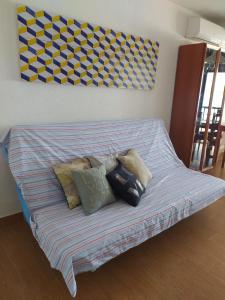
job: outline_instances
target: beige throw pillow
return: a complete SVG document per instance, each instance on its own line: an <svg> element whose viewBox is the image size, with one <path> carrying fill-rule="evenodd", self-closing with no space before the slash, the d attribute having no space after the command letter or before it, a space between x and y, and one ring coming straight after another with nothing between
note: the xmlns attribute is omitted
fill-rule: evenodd
<svg viewBox="0 0 225 300"><path fill-rule="evenodd" d="M103 156L87 157L90 162L92 168L94 167L98 167L102 165L103 164L105 166L106 170L106 174L113 170L118 165L117 156L119 155L115 154L115 155L110 154L112 155L107 155Z"/></svg>
<svg viewBox="0 0 225 300"><path fill-rule="evenodd" d="M149 181L151 180L152 176L152 175L150 171L147 167L142 159L139 155L137 151L133 149L130 149L127 154L123 156L119 156L118 159L127 170L135 175L145 187L146 187Z"/></svg>
<svg viewBox="0 0 225 300"><path fill-rule="evenodd" d="M80 200L73 180L72 173L74 171L82 170L87 169L91 167L89 160L86 158L77 158L67 163L61 163L54 166L53 165L53 169L64 191L68 204L69 208L72 209L79 205L80 204Z"/></svg>

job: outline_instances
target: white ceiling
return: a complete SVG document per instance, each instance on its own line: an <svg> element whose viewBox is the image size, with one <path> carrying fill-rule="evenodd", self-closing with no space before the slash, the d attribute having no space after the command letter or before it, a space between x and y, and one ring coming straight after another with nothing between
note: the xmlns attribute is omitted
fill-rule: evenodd
<svg viewBox="0 0 225 300"><path fill-rule="evenodd" d="M208 19L222 24L225 25L225 0L171 0L171 1L176 3L189 9Z"/></svg>

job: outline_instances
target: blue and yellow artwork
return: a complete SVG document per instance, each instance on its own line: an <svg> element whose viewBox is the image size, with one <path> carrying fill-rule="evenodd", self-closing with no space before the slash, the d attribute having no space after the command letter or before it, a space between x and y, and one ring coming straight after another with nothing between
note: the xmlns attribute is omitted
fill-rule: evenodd
<svg viewBox="0 0 225 300"><path fill-rule="evenodd" d="M73 19L51 14L43 10L36 10L27 6L19 5L17 9L19 44L20 70L22 79L32 82L39 81L48 83L52 82L62 84L80 85L87 86L129 88L149 90L153 88L155 83L159 46L159 42L131 35L83 22Z"/></svg>

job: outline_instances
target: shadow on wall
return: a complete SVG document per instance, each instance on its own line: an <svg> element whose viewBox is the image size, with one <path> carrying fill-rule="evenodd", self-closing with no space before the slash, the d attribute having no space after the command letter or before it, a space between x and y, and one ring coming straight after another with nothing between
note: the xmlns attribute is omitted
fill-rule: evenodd
<svg viewBox="0 0 225 300"><path fill-rule="evenodd" d="M3 70L5 70L4 74L4 78L0 78L4 80L20 80L19 71L19 64L18 41L17 26L16 9L16 4L10 1L6 0L1 0L1 7L5 9L0 9L0 16L2 24L6 24L6 26L1 26L0 31L0 40L3 39L4 43L0 44L7 44L7 47L1 47L1 63ZM10 60L10 64L8 63Z"/></svg>
<svg viewBox="0 0 225 300"><path fill-rule="evenodd" d="M188 19L187 15L186 15L182 12L177 12L175 20L176 22L176 29L178 34L180 34L185 40L186 31L188 23ZM187 39L186 42L187 44Z"/></svg>
<svg viewBox="0 0 225 300"><path fill-rule="evenodd" d="M19 201L15 201L15 199L18 199L16 191L16 188L14 179L11 174L11 173L7 164L3 159L3 158L0 151L0 181L1 185L0 192L0 218L11 214L16 213L21 210L20 206ZM7 193L4 192L7 191Z"/></svg>

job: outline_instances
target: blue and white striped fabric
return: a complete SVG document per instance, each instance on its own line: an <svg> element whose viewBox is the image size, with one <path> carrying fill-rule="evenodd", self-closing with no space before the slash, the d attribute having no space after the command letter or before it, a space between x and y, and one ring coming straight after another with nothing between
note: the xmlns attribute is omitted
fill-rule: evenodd
<svg viewBox="0 0 225 300"><path fill-rule="evenodd" d="M225 194L225 181L187 169L177 157L172 146L162 121L157 119L144 120L108 121L97 122L23 126L17 126L12 128L6 140L9 153L9 165L17 183L20 188L32 214L31 226L34 235L50 262L52 267L61 271L72 296L75 296L77 291L75 275L85 271L94 270L112 258L137 245L175 224L180 220L207 206ZM104 155L122 152L133 147L138 151L153 174L153 178L149 185L138 207L134 208L121 201L113 203L103 208L94 214L86 216L80 206L72 210L68 209L64 195L51 168L53 164L69 160L75 157L87 155Z"/></svg>

